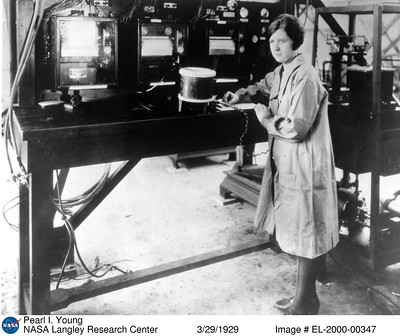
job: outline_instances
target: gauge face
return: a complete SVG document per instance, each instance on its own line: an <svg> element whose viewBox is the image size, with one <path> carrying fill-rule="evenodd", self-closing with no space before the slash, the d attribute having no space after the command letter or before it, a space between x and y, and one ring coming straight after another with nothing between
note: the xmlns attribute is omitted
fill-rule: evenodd
<svg viewBox="0 0 400 336"><path fill-rule="evenodd" d="M142 35L147 35L148 33L148 28L147 27L143 27L142 25L141 30Z"/></svg>
<svg viewBox="0 0 400 336"><path fill-rule="evenodd" d="M266 8L262 8L260 12L261 17L263 18L267 18L269 16L269 12Z"/></svg>
<svg viewBox="0 0 400 336"><path fill-rule="evenodd" d="M237 1L235 0L228 0L227 4L227 8L232 11L236 9L238 5Z"/></svg>
<svg viewBox="0 0 400 336"><path fill-rule="evenodd" d="M247 18L249 14L249 12L247 8L243 7L242 7L239 12L239 13L242 18Z"/></svg>
<svg viewBox="0 0 400 336"><path fill-rule="evenodd" d="M166 27L165 30L165 34L169 36L170 35L172 34L172 28L170 27Z"/></svg>
<svg viewBox="0 0 400 336"><path fill-rule="evenodd" d="M259 39L257 35L253 35L252 40L253 43L257 43Z"/></svg>

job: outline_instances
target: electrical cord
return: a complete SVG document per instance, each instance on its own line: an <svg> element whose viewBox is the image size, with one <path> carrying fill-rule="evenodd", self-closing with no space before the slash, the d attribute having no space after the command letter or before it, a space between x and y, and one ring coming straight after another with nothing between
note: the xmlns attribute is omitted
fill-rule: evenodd
<svg viewBox="0 0 400 336"><path fill-rule="evenodd" d="M86 272L92 277L96 277L99 278L104 276L111 271L114 267L109 266L106 271L99 275L95 273L98 269L92 271L87 267L80 254L76 240L74 229L67 216L62 199L61 198L61 193L59 187L59 174L56 170L57 186L57 193L58 199L51 198L54 206L61 215L68 233L69 237L69 246L61 268L61 271L55 288L59 288L63 274L65 273L65 269L67 261L70 255L73 248L74 248L81 263ZM104 173L100 183L95 184L91 189L91 192L86 192L83 197L76 198L72 201L65 203L69 206L81 204L85 203L92 199L102 188L108 179L109 174L110 170L110 164L107 164L105 173Z"/></svg>
<svg viewBox="0 0 400 336"><path fill-rule="evenodd" d="M62 266L60 274L57 283L56 288L58 288L65 270L66 264L69 256L72 250L71 246L73 245L77 254L78 258L86 272L93 277L100 278L106 275L112 269L108 269L100 275L95 273L88 268L81 255L79 251L74 232L72 225L68 219L67 216L62 209L62 207L60 207L53 201L53 203L62 216L65 226L69 234L70 238L70 244Z"/></svg>
<svg viewBox="0 0 400 336"><path fill-rule="evenodd" d="M208 9L206 8L215 8L216 6L216 0L201 0L197 13L191 20L192 25L195 26L198 21L205 18L209 15L206 10Z"/></svg>
<svg viewBox="0 0 400 336"><path fill-rule="evenodd" d="M140 17L141 15L149 12L151 7L155 7L156 5L157 0L133 0L131 5L126 6L118 12L116 16L118 17L121 22L126 23L127 23L132 19L136 17Z"/></svg>
<svg viewBox="0 0 400 336"><path fill-rule="evenodd" d="M114 261L111 263L107 263L99 265L92 271L96 272L105 267L110 268L112 269L110 270L116 270L124 274L131 272L131 270L124 270L121 268L115 265L115 264L126 261L133 262L132 260L128 260L127 259L123 260ZM61 282L67 282L71 280L78 281L87 280L92 278L92 276L85 272L84 272L77 276L64 276ZM78 271L79 267L83 267L78 263L75 263L75 267L68 270L73 271ZM53 277L50 279L53 281L57 281L57 278Z"/></svg>
<svg viewBox="0 0 400 336"><path fill-rule="evenodd" d="M248 113L244 110L233 105L226 103L222 101L219 101L221 104L232 108L237 111L241 113L245 116L244 130L240 137L239 138L239 146L247 157L252 157L254 158L261 155L268 154L269 150L264 151L256 154L252 153L248 153L245 149L244 145L243 144L243 140L248 131L249 121Z"/></svg>
<svg viewBox="0 0 400 336"><path fill-rule="evenodd" d="M6 209L7 206L13 201L19 198L21 196L17 196L13 198L4 204L3 207L2 211L3 217L8 225L14 230L17 232L19 231L19 227L16 225L11 223L8 219L6 215L8 211L17 206L22 202L29 196L25 195L22 199L15 204Z"/></svg>
<svg viewBox="0 0 400 336"><path fill-rule="evenodd" d="M35 3L33 12L28 31L21 52L20 59L11 88L9 106L5 116L5 121L4 125L5 129L4 136L6 155L10 170L12 180L22 183L26 183L26 173L21 163L19 165L20 172L16 174L13 167L9 145L13 148L18 159L19 156L18 149L16 145L13 123L13 105L19 83L26 66L28 60L33 48L43 15L43 0L37 0Z"/></svg>
<svg viewBox="0 0 400 336"><path fill-rule="evenodd" d="M58 0L58 1L51 5L46 9L46 12L44 20L46 23L50 18L50 17L55 15L60 12L69 8L81 5L86 1L84 0Z"/></svg>
<svg viewBox="0 0 400 336"><path fill-rule="evenodd" d="M52 14L53 15L59 11L81 3L84 0L60 0L47 8L45 16L44 0L36 0L34 3L34 7L32 16L26 37L22 47L19 62L11 88L9 106L5 116L4 130L4 136L6 155L12 178L15 182L26 183L26 178L27 174L24 169L21 163L19 161L19 173L15 173L13 165L11 161L11 155L9 145L13 148L18 159L19 153L16 144L13 123L13 106L20 80L23 74L30 55L33 49L34 43L44 15L46 23Z"/></svg>
<svg viewBox="0 0 400 336"><path fill-rule="evenodd" d="M105 170L101 178L97 182L81 195L63 200L59 197L54 199L57 205L62 204L64 210L70 210L72 207L88 203L90 201L101 191L106 183L109 179L110 172L111 168L111 164L107 163L105 166Z"/></svg>
<svg viewBox="0 0 400 336"><path fill-rule="evenodd" d="M175 71L180 69L179 65L175 67L174 67L171 69L161 78L160 83L164 82L164 79L170 74ZM146 93L151 91L157 87L161 85L156 84L154 85L145 91ZM140 93L144 93L142 92L137 92Z"/></svg>
<svg viewBox="0 0 400 336"><path fill-rule="evenodd" d="M308 17L308 12L310 4L309 5L309 0L307 0L306 3L305 15L305 19L303 23L303 28L305 27Z"/></svg>
<svg viewBox="0 0 400 336"><path fill-rule="evenodd" d="M56 285L56 289L59 287L62 277L65 271L66 264L69 257L73 248L73 244L74 240L73 229L71 233L71 229L67 224L66 226L69 237L69 243L67 252L62 265L60 274ZM56 173L57 179L57 189L58 199L61 200L61 195L59 187L59 174L57 169ZM59 208L57 207L60 211L64 219L65 216L62 205L62 202L60 202ZM53 200L53 201L55 205L55 201Z"/></svg>

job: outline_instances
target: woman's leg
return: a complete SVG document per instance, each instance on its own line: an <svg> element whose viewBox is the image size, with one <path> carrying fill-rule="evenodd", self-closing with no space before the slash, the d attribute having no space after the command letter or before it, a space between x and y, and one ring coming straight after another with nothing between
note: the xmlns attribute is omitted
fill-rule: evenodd
<svg viewBox="0 0 400 336"><path fill-rule="evenodd" d="M297 279L296 292L293 301L291 305L291 310L296 314L316 314L319 308L319 303L316 288L317 270L318 272L318 258L314 259L310 259L302 257L297 257Z"/></svg>

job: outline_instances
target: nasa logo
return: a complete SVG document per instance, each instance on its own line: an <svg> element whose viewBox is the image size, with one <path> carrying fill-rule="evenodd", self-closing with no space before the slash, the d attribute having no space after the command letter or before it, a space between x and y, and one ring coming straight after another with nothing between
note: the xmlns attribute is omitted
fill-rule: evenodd
<svg viewBox="0 0 400 336"><path fill-rule="evenodd" d="M5 333L10 334L14 334L19 328L19 321L22 319L17 320L16 318L12 317L7 317L3 320L2 324L2 328Z"/></svg>

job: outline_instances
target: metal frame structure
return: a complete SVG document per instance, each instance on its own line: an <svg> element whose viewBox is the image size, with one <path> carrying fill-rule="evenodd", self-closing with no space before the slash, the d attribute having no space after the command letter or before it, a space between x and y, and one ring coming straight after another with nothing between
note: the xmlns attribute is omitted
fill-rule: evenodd
<svg viewBox="0 0 400 336"><path fill-rule="evenodd" d="M374 270L378 270L381 268L400 261L400 248L389 253L382 251L382 243L379 239L380 231L380 178L382 171L382 150L384 149L383 132L381 125L381 116L382 108L381 103L382 55L382 43L383 25L382 18L383 14L400 14L400 5L367 5L365 6L335 7L317 8L316 12L314 30L314 37L312 57L312 63L315 67L316 60L319 17L328 14L344 14L349 16L349 36L354 32L355 18L358 15L373 15L373 39L372 43L373 47L372 98L372 106L370 118L370 123L372 131L370 135L372 144L371 148L370 159L372 163L371 168L371 181L370 232L369 251L367 260ZM392 132L397 140L400 142L400 134L398 129L393 129Z"/></svg>

